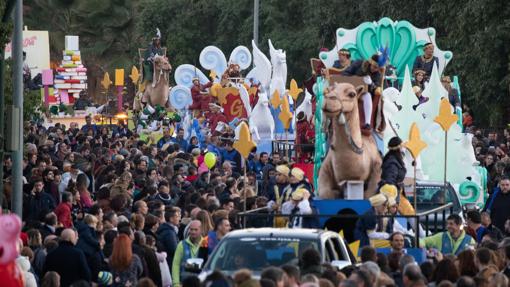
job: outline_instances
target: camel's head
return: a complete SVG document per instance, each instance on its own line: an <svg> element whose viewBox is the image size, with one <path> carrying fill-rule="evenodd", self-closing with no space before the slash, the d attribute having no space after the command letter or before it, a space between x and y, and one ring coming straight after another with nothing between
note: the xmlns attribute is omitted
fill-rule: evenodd
<svg viewBox="0 0 510 287"><path fill-rule="evenodd" d="M346 83L335 83L324 91L324 100L323 104L322 109L326 116L331 117L339 116L342 113L347 114L357 110L358 104L358 98L364 88L360 86L357 90L352 84Z"/></svg>
<svg viewBox="0 0 510 287"><path fill-rule="evenodd" d="M172 68L167 58L163 56L156 56L154 59L155 67L160 70L162 70L165 72L170 72Z"/></svg>

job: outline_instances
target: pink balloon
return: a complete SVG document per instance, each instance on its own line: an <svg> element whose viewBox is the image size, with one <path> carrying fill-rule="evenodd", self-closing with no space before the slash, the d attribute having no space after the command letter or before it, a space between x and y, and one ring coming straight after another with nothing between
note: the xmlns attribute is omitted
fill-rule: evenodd
<svg viewBox="0 0 510 287"><path fill-rule="evenodd" d="M204 162L199 166L198 171L198 173L199 175L205 173L209 171L208 167L204 164L206 163Z"/></svg>

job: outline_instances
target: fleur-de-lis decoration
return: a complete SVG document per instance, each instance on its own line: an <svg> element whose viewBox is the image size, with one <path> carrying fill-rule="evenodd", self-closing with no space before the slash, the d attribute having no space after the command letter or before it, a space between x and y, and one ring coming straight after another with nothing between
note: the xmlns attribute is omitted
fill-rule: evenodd
<svg viewBox="0 0 510 287"><path fill-rule="evenodd" d="M107 71L104 75L103 80L102 79L101 84L105 90L108 90L109 88L112 83L112 81L111 81L108 73Z"/></svg>
<svg viewBox="0 0 510 287"><path fill-rule="evenodd" d="M419 155L423 149L427 147L427 145L421 138L419 129L416 123L412 123L409 134L409 141L405 142L405 146L409 151L414 159L416 159Z"/></svg>
<svg viewBox="0 0 510 287"><path fill-rule="evenodd" d="M290 83L289 95L293 98L294 101L297 101L298 96L303 92L303 89L299 88L298 87L297 83L293 78Z"/></svg>
<svg viewBox="0 0 510 287"><path fill-rule="evenodd" d="M234 149L235 149L245 158L247 158L252 150L256 145L252 140L248 125L245 122L240 123L239 138L233 145Z"/></svg>
<svg viewBox="0 0 510 287"><path fill-rule="evenodd" d="M286 94L283 98L281 105L281 111L278 117L282 122L286 130L289 129L293 115L290 110L290 107L287 96Z"/></svg>
<svg viewBox="0 0 510 287"><path fill-rule="evenodd" d="M138 69L137 70L136 66L133 66L131 72L130 76L129 76L134 84L136 84L138 81L140 77Z"/></svg>
<svg viewBox="0 0 510 287"><path fill-rule="evenodd" d="M434 117L434 122L438 123L445 132L449 130L452 124L456 123L458 119L456 115L452 114L451 110L451 106L448 100L449 99L443 98L440 103L439 112L438 116Z"/></svg>
<svg viewBox="0 0 510 287"><path fill-rule="evenodd" d="M278 90L275 90L275 91L272 96L270 102L274 109L276 109L280 106L281 102L280 97Z"/></svg>

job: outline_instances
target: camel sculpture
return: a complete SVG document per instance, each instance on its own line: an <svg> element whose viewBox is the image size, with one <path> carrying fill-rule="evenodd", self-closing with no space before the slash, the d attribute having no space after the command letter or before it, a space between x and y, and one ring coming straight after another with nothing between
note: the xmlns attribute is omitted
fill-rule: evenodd
<svg viewBox="0 0 510 287"><path fill-rule="evenodd" d="M360 117L358 111L358 99L364 87L360 86L356 90L353 85L348 83L335 83L324 91L324 102L322 110L327 120L331 122L330 147L319 172L318 187L319 197L323 199L332 199L343 198L343 191L341 186L344 181L351 180L357 180L365 182L364 198L368 198L376 193L376 187L381 175L381 171L382 159L378 151L375 141L372 136L362 136L360 128Z"/></svg>
<svg viewBox="0 0 510 287"><path fill-rule="evenodd" d="M154 61L154 68L153 83L147 83L145 89L144 93L142 97L142 102L144 103L148 102L152 106L159 105L163 107L166 107L168 103L169 87L169 75L172 68L166 57L160 56L155 56Z"/></svg>

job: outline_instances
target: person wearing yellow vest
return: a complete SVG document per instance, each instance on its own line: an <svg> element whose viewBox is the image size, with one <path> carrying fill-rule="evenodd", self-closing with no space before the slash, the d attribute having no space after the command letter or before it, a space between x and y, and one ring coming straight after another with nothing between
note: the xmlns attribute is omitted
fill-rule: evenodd
<svg viewBox="0 0 510 287"><path fill-rule="evenodd" d="M447 219L447 231L438 233L428 237L424 238L420 244L428 249L435 249L443 254L448 254L457 255L464 250L476 246L476 241L461 228L462 224L462 218L457 214L450 214Z"/></svg>
<svg viewBox="0 0 510 287"><path fill-rule="evenodd" d="M185 271L185 264L187 259L194 258L199 258L199 251L203 239L201 235L202 230L201 226L201 222L197 220L193 220L189 226L189 237L179 242L173 259L172 268L172 275L173 287L180 287L182 280L191 275Z"/></svg>

